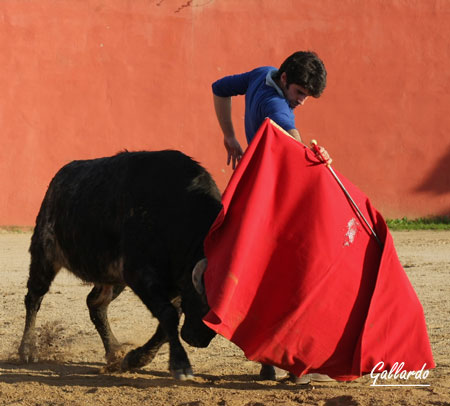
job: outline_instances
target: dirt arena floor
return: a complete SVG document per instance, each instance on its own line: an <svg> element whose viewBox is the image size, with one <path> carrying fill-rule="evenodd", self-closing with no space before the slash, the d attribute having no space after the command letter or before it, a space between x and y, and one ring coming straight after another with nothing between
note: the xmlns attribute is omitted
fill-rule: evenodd
<svg viewBox="0 0 450 406"><path fill-rule="evenodd" d="M301 386L289 381L275 382L258 380L258 365L245 359L241 350L218 335L207 349L196 349L185 345L196 374L195 381L175 382L168 373L168 346L164 346L151 364L135 373L99 374L99 369L105 364L101 342L89 319L85 301L90 288L65 271L58 275L44 301L38 316L38 327L41 362L30 365L19 364L17 352L24 325L24 299L29 260L28 247L31 233L0 232L0 405L66 405L103 405L198 406L207 405L230 406L297 405L351 406L358 405L450 405L450 231L393 232L393 236L400 259L424 307L433 351L437 366L422 383L430 385L421 387L373 387L370 375L348 383L323 383ZM131 291L127 290L110 306L110 320L117 337L123 342L139 345L145 342L154 331L156 322ZM394 380L392 384L405 383Z"/></svg>

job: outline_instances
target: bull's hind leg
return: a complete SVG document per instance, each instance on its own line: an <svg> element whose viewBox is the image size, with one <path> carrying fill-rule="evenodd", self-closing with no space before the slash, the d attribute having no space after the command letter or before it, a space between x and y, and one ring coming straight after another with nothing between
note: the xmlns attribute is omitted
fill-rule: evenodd
<svg viewBox="0 0 450 406"><path fill-rule="evenodd" d="M107 315L108 306L113 300L117 298L124 289L124 285L95 285L87 297L87 305L89 309L90 318L94 325L102 340L105 350L107 362L110 363L115 361L123 355L121 352L121 346L111 330Z"/></svg>
<svg viewBox="0 0 450 406"><path fill-rule="evenodd" d="M31 256L30 271L27 285L28 291L25 297L26 315L24 332L19 349L19 354L21 361L26 363L38 361L38 356L36 344L35 327L36 317L40 307L43 297L47 293L52 282L56 274L60 268L45 258L44 250L37 246L37 244L32 245L30 249Z"/></svg>

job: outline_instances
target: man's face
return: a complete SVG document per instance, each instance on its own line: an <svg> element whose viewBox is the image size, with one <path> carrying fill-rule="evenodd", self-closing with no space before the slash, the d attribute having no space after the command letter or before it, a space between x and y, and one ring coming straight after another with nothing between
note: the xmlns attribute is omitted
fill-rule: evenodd
<svg viewBox="0 0 450 406"><path fill-rule="evenodd" d="M303 105L308 97L310 96L308 90L297 84L292 83L287 86L286 74L284 71L280 77L281 87L286 99L288 100L289 104L292 109L296 108L299 105Z"/></svg>

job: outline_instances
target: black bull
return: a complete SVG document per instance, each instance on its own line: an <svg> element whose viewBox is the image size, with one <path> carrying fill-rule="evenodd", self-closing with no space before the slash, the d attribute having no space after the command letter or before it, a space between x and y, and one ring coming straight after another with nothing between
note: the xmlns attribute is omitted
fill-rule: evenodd
<svg viewBox="0 0 450 406"><path fill-rule="evenodd" d="M120 359L120 346L110 328L107 316L107 306L128 285L158 320L159 324L155 333L146 344L129 352L118 365L122 371L144 366L151 361L163 343L170 342L169 369L177 379L192 378L190 362L179 338L178 329L180 313L184 312L185 320L180 335L188 344L199 347L206 347L214 336L214 332L204 325L201 319L208 310L207 302L194 290L190 275L196 263L204 257L203 241L221 208L220 193L210 174L195 161L178 151L124 152L112 157L72 162L61 168L51 182L40 209L30 247L31 261L25 301L26 309L25 328L19 351L22 362L33 362L37 360L34 328L36 318L41 302L56 274L63 267L83 280L95 284L87 299L90 317L104 344L107 360Z"/></svg>

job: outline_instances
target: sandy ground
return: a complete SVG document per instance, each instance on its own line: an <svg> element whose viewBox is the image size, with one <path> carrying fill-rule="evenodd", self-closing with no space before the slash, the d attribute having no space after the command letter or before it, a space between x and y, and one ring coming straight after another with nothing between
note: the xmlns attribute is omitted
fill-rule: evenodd
<svg viewBox="0 0 450 406"><path fill-rule="evenodd" d="M289 381L279 382L262 381L258 379L258 365L245 359L241 350L221 337L216 337L207 349L196 349L185 345L196 374L195 381L175 382L168 373L168 346L164 346L151 364L136 373L110 374L99 374L98 370L104 365L103 350L99 337L91 324L84 299L91 289L64 270L58 275L44 301L38 317L41 362L31 365L23 365L18 362L17 350L22 333L25 313L23 302L29 262L28 248L30 233L0 233L0 405L116 405L189 406L213 405L224 406L305 405L347 406L362 405L450 405L450 232L421 231L417 232L393 232L394 240L401 261L424 307L437 369L431 371L425 382L428 387L373 387L369 376L347 383L322 383L300 386ZM131 291L127 290L110 306L110 319L118 340L136 345L142 344L153 333L156 322Z"/></svg>

